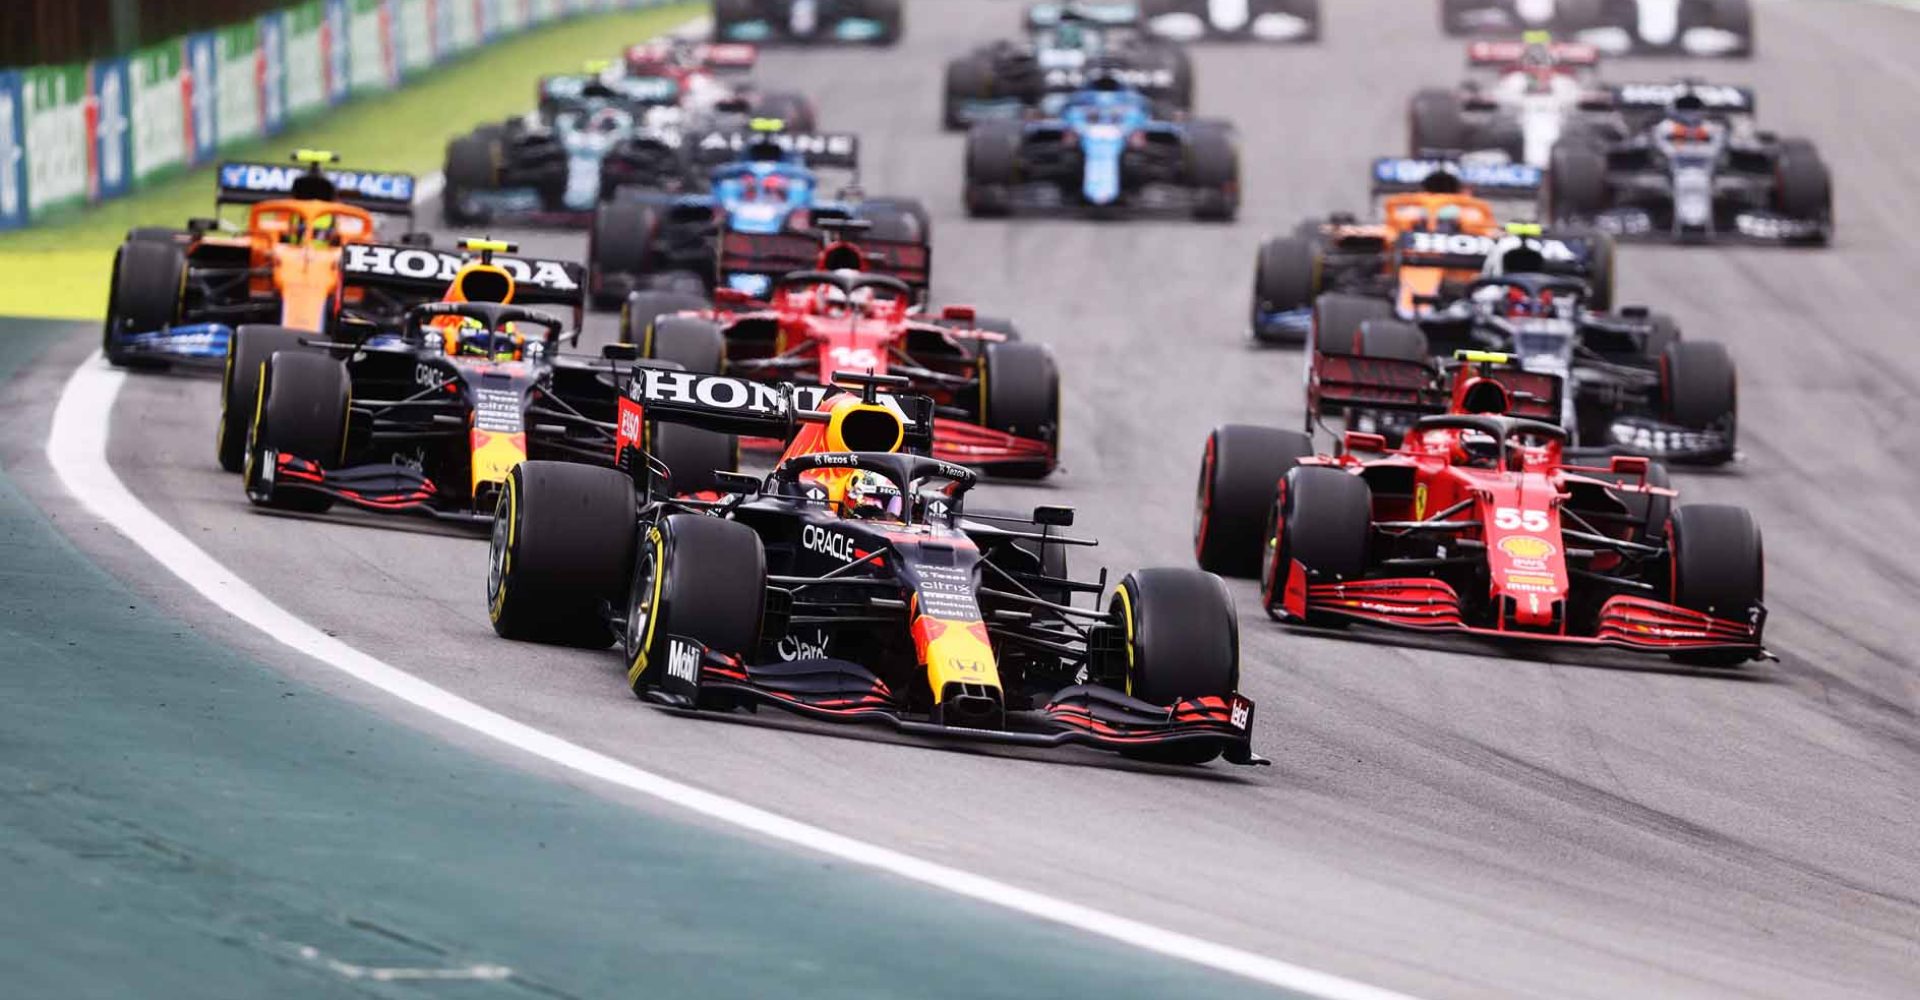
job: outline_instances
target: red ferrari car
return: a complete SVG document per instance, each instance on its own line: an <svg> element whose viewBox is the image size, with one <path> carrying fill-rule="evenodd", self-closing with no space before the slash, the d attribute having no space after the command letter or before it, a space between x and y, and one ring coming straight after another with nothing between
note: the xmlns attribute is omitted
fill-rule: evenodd
<svg viewBox="0 0 1920 1000"><path fill-rule="evenodd" d="M936 403L933 456L1010 477L1043 478L1056 468L1059 427L1059 380L1054 357L1045 346L1022 342L1011 322L979 316L971 306L950 306L932 313L917 305L925 279L924 248L902 248L836 239L824 247L805 235L731 236L722 248L722 269L767 271L769 261L792 260L796 247L809 253L811 268L783 272L763 299L726 287L716 290L713 306L685 293L653 291L632 294L622 314L623 336L642 357L678 362L689 371L729 375L769 382L823 382L836 370L906 377L909 392L931 397Z"/></svg>
<svg viewBox="0 0 1920 1000"><path fill-rule="evenodd" d="M1215 572L1261 576L1268 613L1283 621L1339 626L1360 622L1425 631L1461 632L1495 638L1612 646L1668 654L1681 661L1728 665L1764 657L1763 553L1760 530L1744 508L1707 504L1676 506L1662 467L1641 457L1614 457L1604 467L1570 464L1564 428L1518 415L1541 406L1540 375L1508 370L1505 355L1461 353L1446 411L1417 419L1400 448L1389 449L1380 435L1347 432L1339 455L1316 455L1306 434L1245 425L1225 425L1210 435L1201 470L1195 533L1198 562Z"/></svg>

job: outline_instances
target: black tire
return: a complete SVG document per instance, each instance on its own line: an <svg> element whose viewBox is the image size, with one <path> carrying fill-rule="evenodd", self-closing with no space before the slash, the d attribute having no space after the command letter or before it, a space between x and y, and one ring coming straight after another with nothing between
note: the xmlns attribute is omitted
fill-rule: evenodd
<svg viewBox="0 0 1920 1000"><path fill-rule="evenodd" d="M1236 217L1240 206L1240 194L1238 149L1231 128L1224 123L1201 121L1192 123L1188 132L1187 167L1188 179L1196 192L1192 213L1197 220L1230 221Z"/></svg>
<svg viewBox="0 0 1920 1000"><path fill-rule="evenodd" d="M1270 516L1281 479L1303 459L1316 453L1311 439L1306 433L1259 426L1230 424L1215 429L1208 437L1197 486L1193 532L1196 558L1200 568L1227 576L1252 578L1259 575Z"/></svg>
<svg viewBox="0 0 1920 1000"><path fill-rule="evenodd" d="M711 306L704 297L686 292L649 290L635 292L628 296L622 308L620 334L622 342L638 345L646 344L648 334L661 318L684 312L704 310Z"/></svg>
<svg viewBox="0 0 1920 1000"><path fill-rule="evenodd" d="M632 280L652 270L652 252L658 220L657 213L652 205L626 200L601 202L596 208L589 233L588 257L591 303L595 308L610 309L619 305L623 296L631 289Z"/></svg>
<svg viewBox="0 0 1920 1000"><path fill-rule="evenodd" d="M1360 578L1367 570L1372 520L1371 490L1365 480L1340 469L1306 466L1292 469L1282 482L1281 494L1270 518L1266 557L1262 567L1263 601L1270 615L1278 616L1294 561L1305 568L1310 582L1330 582ZM1308 624L1338 626L1346 622L1338 617L1312 616Z"/></svg>
<svg viewBox="0 0 1920 1000"><path fill-rule="evenodd" d="M226 363L222 378L221 413L216 433L216 456L221 469L235 473L242 472L246 461L247 439L261 391L261 374L268 358L279 352L316 351L300 344L301 339L314 337L313 333L281 327L262 325L242 325L235 330L229 341Z"/></svg>
<svg viewBox="0 0 1920 1000"><path fill-rule="evenodd" d="M467 193L490 190L498 187L499 139L494 132L477 132L452 140L447 147L443 170L445 181L442 197L443 220L451 227L487 222L484 214L465 211L461 203L461 196Z"/></svg>
<svg viewBox="0 0 1920 1000"><path fill-rule="evenodd" d="M1670 345L1662 355L1660 373L1663 408L1667 419L1684 428L1701 429L1731 424L1737 417L1737 376L1732 358L1724 345L1711 341L1682 341Z"/></svg>
<svg viewBox="0 0 1920 1000"><path fill-rule="evenodd" d="M995 474L1016 478L1043 478L1055 469L1059 451L1060 397L1057 364L1050 350L1042 344L1004 342L986 345L979 362L980 398L980 421L983 426L1025 438L1046 442L1050 447L1051 459L1029 463L994 465Z"/></svg>
<svg viewBox="0 0 1920 1000"><path fill-rule="evenodd" d="M1562 142L1556 144L1552 152L1547 177L1547 192L1550 220L1556 222L1574 221L1591 218L1607 208L1610 200L1607 179L1607 163L1605 154L1587 144Z"/></svg>
<svg viewBox="0 0 1920 1000"><path fill-rule="evenodd" d="M1443 33L1449 36L1458 36L1468 34L1470 30L1465 20L1466 15L1478 8L1486 6L1484 0L1441 0L1439 15Z"/></svg>
<svg viewBox="0 0 1920 1000"><path fill-rule="evenodd" d="M1756 52L1757 44L1751 0L1713 0L1710 15L1712 27L1738 35L1743 39L1743 45L1725 54L1731 57L1752 57Z"/></svg>
<svg viewBox="0 0 1920 1000"><path fill-rule="evenodd" d="M650 428L647 449L653 459L666 467L669 477L662 490L677 495L721 491L716 472L736 470L740 461L736 436L678 423L656 422Z"/></svg>
<svg viewBox="0 0 1920 1000"><path fill-rule="evenodd" d="M1315 222L1315 239L1294 236L1271 239L1262 245L1257 256L1250 323L1254 339L1268 343L1299 342L1306 336L1301 331L1279 328L1261 322L1264 315L1310 308L1321 291L1322 275L1322 258L1317 238L1318 226Z"/></svg>
<svg viewBox="0 0 1920 1000"><path fill-rule="evenodd" d="M1357 355L1362 357L1424 362L1431 360L1432 352L1425 334L1418 326L1394 319L1369 319L1361 324L1355 344Z"/></svg>
<svg viewBox="0 0 1920 1000"><path fill-rule="evenodd" d="M1002 216L1012 211L1013 187L1019 182L1019 153L1023 135L1019 122L985 121L974 125L967 133L965 160L964 198L969 215L979 217Z"/></svg>
<svg viewBox="0 0 1920 1000"><path fill-rule="evenodd" d="M1612 309L1616 300L1616 275L1617 243L1611 234L1594 232L1583 235L1590 241L1591 249L1584 278L1589 290L1587 305L1590 309L1604 312Z"/></svg>
<svg viewBox="0 0 1920 1000"><path fill-rule="evenodd" d="M1396 318L1393 304L1377 298L1340 293L1326 293L1315 300L1313 324L1308 347L1326 354L1349 355L1360 353L1360 327L1369 320Z"/></svg>
<svg viewBox="0 0 1920 1000"><path fill-rule="evenodd" d="M351 391L350 379L343 363L325 355L295 351L275 353L266 359L258 402L249 431L244 473L250 499L263 507L316 513L330 508L333 498L303 491L261 493L257 488L265 471L257 466L263 449L317 462L324 468L338 467L344 456Z"/></svg>
<svg viewBox="0 0 1920 1000"><path fill-rule="evenodd" d="M651 324L640 342L640 357L677 363L688 371L703 374L719 374L724 368L724 337L718 323L700 317L666 316Z"/></svg>
<svg viewBox="0 0 1920 1000"><path fill-rule="evenodd" d="M131 228L126 235L125 242L157 242L179 245L187 236L187 232L169 227L158 227L149 226Z"/></svg>
<svg viewBox="0 0 1920 1000"><path fill-rule="evenodd" d="M1813 145L1805 140L1789 140L1782 143L1776 164L1776 207L1784 214L1794 218L1830 222L1832 215L1832 184L1829 170Z"/></svg>
<svg viewBox="0 0 1920 1000"><path fill-rule="evenodd" d="M871 225L862 238L886 242L927 244L931 238L930 216L923 204L916 199L872 199L862 203L857 212L858 217L869 221Z"/></svg>
<svg viewBox="0 0 1920 1000"><path fill-rule="evenodd" d="M1460 97L1451 90L1429 88L1417 92L1409 104L1409 154L1414 157L1467 151L1471 132Z"/></svg>
<svg viewBox="0 0 1920 1000"><path fill-rule="evenodd" d="M1108 616L1123 630L1129 648L1126 694L1146 703L1169 707L1183 700L1202 698L1229 699L1237 689L1240 675L1238 621L1231 598L1220 578L1197 570L1173 568L1147 568L1130 573L1118 584L1108 605ZM1218 747L1173 746L1125 751L1130 758L1194 766L1218 757Z"/></svg>
<svg viewBox="0 0 1920 1000"><path fill-rule="evenodd" d="M969 125L961 113L965 101L990 97L993 91L994 79L992 61L975 52L950 60L945 68L942 110L942 124L947 131L961 131Z"/></svg>
<svg viewBox="0 0 1920 1000"><path fill-rule="evenodd" d="M130 353L123 348L121 335L156 331L181 321L188 267L184 252L172 241L146 240L125 242L116 252L111 275L108 314L103 330L103 351L109 362L118 367L157 369L169 367L166 359Z"/></svg>
<svg viewBox="0 0 1920 1000"><path fill-rule="evenodd" d="M605 613L626 598L637 533L633 480L616 470L567 462L527 461L512 469L500 496L490 550L488 588L489 614L495 633L507 639L604 649L615 640Z"/></svg>
<svg viewBox="0 0 1920 1000"><path fill-rule="evenodd" d="M881 31L871 44L887 46L897 43L904 31L904 6L901 0L867 0L867 15L881 24Z"/></svg>
<svg viewBox="0 0 1920 1000"><path fill-rule="evenodd" d="M766 561L760 537L742 523L701 515L677 514L667 517L638 542L627 605L627 625L623 647L630 685L638 695L654 685L665 670L670 635L695 640L718 652L751 659L760 645L766 593Z"/></svg>
<svg viewBox="0 0 1920 1000"><path fill-rule="evenodd" d="M1672 571L1672 599L1674 604L1730 621L1752 622L1764 597L1764 546L1759 528L1746 509L1730 505L1690 504L1674 510L1671 523ZM1738 651L1676 654L1673 659L1683 662L1729 666L1745 661L1748 655Z"/></svg>

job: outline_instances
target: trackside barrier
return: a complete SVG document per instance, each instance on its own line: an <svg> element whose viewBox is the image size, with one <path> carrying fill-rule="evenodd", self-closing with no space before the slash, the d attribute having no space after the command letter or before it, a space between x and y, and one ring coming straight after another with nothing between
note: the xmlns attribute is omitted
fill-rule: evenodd
<svg viewBox="0 0 1920 1000"><path fill-rule="evenodd" d="M109 58L59 66L0 68L0 231L21 228L54 212L121 196L160 176L209 163L228 146L280 132L295 122L357 96L391 90L475 48L575 15L664 5L672 0L305 0L251 19Z"/></svg>

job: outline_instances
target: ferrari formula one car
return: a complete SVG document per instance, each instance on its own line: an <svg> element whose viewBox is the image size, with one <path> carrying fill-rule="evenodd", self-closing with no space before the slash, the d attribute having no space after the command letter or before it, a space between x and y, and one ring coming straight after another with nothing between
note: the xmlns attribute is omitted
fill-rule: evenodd
<svg viewBox="0 0 1920 1000"><path fill-rule="evenodd" d="M1441 0L1440 16L1443 29L1452 35L1485 32L1508 34L1523 30L1541 29L1569 35L1614 53L1639 52L1716 56L1752 56L1755 46L1752 0Z"/></svg>
<svg viewBox="0 0 1920 1000"><path fill-rule="evenodd" d="M1589 225L1624 237L1669 239L1688 242L1730 239L1750 242L1819 245L1829 242L1833 231L1831 174L1811 141L1781 138L1754 126L1754 94L1745 88L1683 82L1674 84L1632 84L1615 88L1621 126L1615 131L1589 130L1564 138L1553 151L1547 183L1549 214L1562 225Z"/></svg>
<svg viewBox="0 0 1920 1000"><path fill-rule="evenodd" d="M423 249L373 245L361 246L346 259L347 279L407 299L445 296L406 307L397 328L345 319L326 340L272 327L242 327L236 336L223 399L221 459L237 437L247 496L262 507L313 512L341 503L374 512L419 514L453 522L484 523L491 519L498 491L510 470L530 457L612 466L616 459L616 383L627 362L562 354L563 332L579 329L581 276L576 264L511 256L509 245L473 242L474 259ZM675 439L652 444L688 466L725 467L732 461L732 441L681 429ZM572 306L571 317L528 308L542 304Z"/></svg>
<svg viewBox="0 0 1920 1000"><path fill-rule="evenodd" d="M1141 11L1142 20L1155 35L1177 41L1240 40L1285 42L1302 42L1318 40L1321 21L1321 0L1142 0Z"/></svg>
<svg viewBox="0 0 1920 1000"><path fill-rule="evenodd" d="M1160 211L1186 212L1199 219L1232 220L1237 214L1241 199L1238 142L1232 127L1224 121L1201 119L1168 120L1155 114L1150 99L1110 78L1101 78L1089 89L1062 96L1047 116L1018 121L983 120L967 134L963 199L973 216L1003 216L1023 210Z"/></svg>
<svg viewBox="0 0 1920 1000"><path fill-rule="evenodd" d="M1346 326L1319 329L1308 364L1307 429L1327 416L1342 415L1348 429L1382 434L1392 444L1400 441L1420 415L1445 411L1448 372L1435 360L1463 352L1498 353L1530 376L1552 376L1550 386L1533 389L1523 416L1558 424L1568 432L1570 445L1602 455L1633 454L1679 463L1720 464L1736 455L1737 377L1731 354L1718 342L1684 339L1673 318L1636 307L1609 314L1588 308L1588 286L1578 279L1544 272L1539 238L1512 237L1491 256L1486 274L1460 290L1458 297L1406 322L1382 312L1371 317L1344 311Z"/></svg>
<svg viewBox="0 0 1920 1000"><path fill-rule="evenodd" d="M1254 705L1238 693L1238 642L1233 604L1217 577L1189 569L1146 569L1125 576L1099 608L1104 582L1077 582L1068 575L1069 547L1092 544L1058 532L1073 520L1070 508L1040 507L1029 517L967 510L973 471L929 457L931 401L887 394L903 380L881 376L836 376L844 388L777 385L638 367L620 405L622 425L685 420L715 432L784 438L788 446L769 476L722 474L718 498L688 501L629 443L629 474L579 465L527 462L510 475L492 540L489 611L496 633L509 638L589 646L620 645L628 685L649 703L695 713L767 706L819 720L884 724L906 733L1023 746L1081 745L1168 763L1264 763L1250 748Z"/></svg>
<svg viewBox="0 0 1920 1000"><path fill-rule="evenodd" d="M1539 190L1542 172L1528 165L1382 158L1374 163L1373 191L1378 201L1379 222L1365 223L1347 212L1304 222L1291 234L1267 240L1257 254L1250 322L1256 341L1291 344L1311 339L1315 326L1330 318L1344 328L1358 324L1327 315L1329 309L1363 318L1383 315L1412 317L1481 275L1488 254L1509 234L1496 215L1492 198L1533 198ZM1584 278L1593 289L1589 300L1597 309L1611 306L1615 246L1604 234L1555 230L1538 247L1550 271Z"/></svg>
<svg viewBox="0 0 1920 1000"><path fill-rule="evenodd" d="M900 39L904 23L904 0L713 0L713 39L724 42L739 42L808 44L829 42L891 45Z"/></svg>
<svg viewBox="0 0 1920 1000"><path fill-rule="evenodd" d="M1476 74L1456 89L1431 88L1418 92L1409 104L1409 147L1412 157L1459 157L1497 155L1509 161L1547 168L1552 148L1565 130L1596 110L1612 110L1611 93L1595 84L1592 74L1599 58L1597 50L1590 45L1553 42L1542 33L1531 33L1526 40L1515 42L1482 41L1470 44L1467 61Z"/></svg>
<svg viewBox="0 0 1920 1000"><path fill-rule="evenodd" d="M302 150L293 157L299 165L233 162L219 166L215 218L190 220L185 230L147 226L131 230L114 258L102 349L110 362L121 367L159 368L179 363L213 366L223 361L235 326L248 323L265 323L321 332L341 299L340 255L344 246L371 242L376 236L376 215L404 219L410 243L426 241L412 233L413 176L332 169L337 158L330 152ZM248 205L247 221L239 231L224 228L218 213L228 205Z"/></svg>
<svg viewBox="0 0 1920 1000"><path fill-rule="evenodd" d="M779 272L753 266L725 267L721 252L725 238L735 234L758 236L798 234L813 242L837 221L856 218L869 223L873 237L894 245L913 246L922 272L929 268L930 219L924 207L914 199L867 198L857 183L859 139L851 134L803 134L783 130L780 121L755 122L755 131L708 133L685 137L685 156L702 171L700 189L658 190L626 189L596 211L588 245L589 288L595 306L616 306L632 291L656 288L701 289L729 287L750 295L765 295ZM855 179L833 197L824 192L820 170L853 171ZM918 276L923 288L928 275Z"/></svg>
<svg viewBox="0 0 1920 1000"><path fill-rule="evenodd" d="M1378 435L1349 431L1338 456L1316 455L1306 434L1245 425L1222 426L1209 437L1201 470L1194 545L1201 565L1219 572L1259 576L1268 613L1287 622L1337 626L1360 622L1431 632L1461 632L1495 639L1610 646L1669 655L1683 661L1729 666L1765 656L1761 532L1745 509L1721 505L1673 506L1673 495L1645 457L1616 457L1603 467L1569 464L1565 428L1511 413L1521 388L1551 376L1509 377L1496 357L1473 358L1456 370L1449 412L1421 417L1396 450Z"/></svg>
<svg viewBox="0 0 1920 1000"><path fill-rule="evenodd" d="M1137 9L1127 4L1068 3L1031 5L1027 11L1026 40L994 42L951 60L946 67L941 120L949 130L964 129L976 121L1020 118L1048 103L1050 97L1082 89L1101 77L1115 80L1170 109L1190 109L1193 99L1193 69L1188 55L1179 47L1147 37L1141 30Z"/></svg>
<svg viewBox="0 0 1920 1000"><path fill-rule="evenodd" d="M1053 355L1042 345L1021 342L1010 321L978 317L970 306L949 306L934 315L915 309L914 285L895 275L915 272L890 265L905 248L835 240L823 249L802 237L731 237L729 241L764 260L791 260L806 252L807 269L782 274L764 301L724 289L717 307L701 307L677 293L643 292L632 295L623 314L623 339L638 346L640 357L672 361L691 371L724 373L767 382L826 380L837 369L852 369L902 377L912 392L933 399L932 456L1010 476L1037 479L1057 467L1060 425L1059 380Z"/></svg>

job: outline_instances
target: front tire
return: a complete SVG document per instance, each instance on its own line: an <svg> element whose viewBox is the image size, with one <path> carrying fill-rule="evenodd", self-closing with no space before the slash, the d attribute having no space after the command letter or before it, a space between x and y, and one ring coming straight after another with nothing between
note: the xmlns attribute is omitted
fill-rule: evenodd
<svg viewBox="0 0 1920 1000"><path fill-rule="evenodd" d="M615 470L567 462L531 461L518 464L509 474L499 501L490 551L488 588L489 614L495 633L507 639L603 649L614 642L605 611L618 605L627 590L636 536L636 505L632 480Z"/></svg>
<svg viewBox="0 0 1920 1000"><path fill-rule="evenodd" d="M1676 605L1726 620L1746 623L1757 619L1764 595L1764 551L1760 530L1746 509L1729 505L1697 504L1682 506L1673 512L1669 539L1672 550L1672 600ZM1732 666L1748 658L1746 653L1738 651L1676 653L1674 660L1705 665Z"/></svg>
<svg viewBox="0 0 1920 1000"><path fill-rule="evenodd" d="M326 355L280 351L266 360L257 404L248 438L244 472L249 498L259 505L275 509L318 513L332 506L332 497L306 491L278 491L263 488L269 471L259 465L264 450L313 461L328 469L343 462L351 392L350 380L344 364Z"/></svg>
<svg viewBox="0 0 1920 1000"><path fill-rule="evenodd" d="M1286 591L1298 562L1307 576L1303 583L1355 580L1366 573L1371 537L1372 512L1371 491L1365 480L1342 470L1325 467L1298 467L1288 473L1281 486L1281 494L1274 508L1262 574L1263 602L1270 616L1281 617ZM1347 623L1338 616L1309 616L1307 624L1339 627Z"/></svg>
<svg viewBox="0 0 1920 1000"><path fill-rule="evenodd" d="M260 393L262 371L267 359L277 353L314 350L302 346L299 341L314 334L283 327L260 325L242 325L235 330L228 343L228 354L222 380L221 413L216 440L217 459L222 469L236 474L242 471L246 460L247 438Z"/></svg>
<svg viewBox="0 0 1920 1000"><path fill-rule="evenodd" d="M1126 575L1108 603L1108 616L1123 630L1129 651L1125 693L1149 704L1170 707L1184 700L1203 698L1230 699L1239 684L1239 641L1237 615L1222 580L1211 574L1189 569L1148 568ZM1219 747L1171 746L1124 751L1129 757L1163 763L1197 765L1218 757Z"/></svg>
<svg viewBox="0 0 1920 1000"><path fill-rule="evenodd" d="M980 421L983 426L1024 438L1042 441L1049 446L1050 456L1048 460L1019 464L995 465L994 473L1015 478L1041 478L1051 473L1057 464L1060 420L1059 378L1054 356L1044 345L1019 342L988 343L980 358L979 375L981 386Z"/></svg>
<svg viewBox="0 0 1920 1000"><path fill-rule="evenodd" d="M114 367L160 369L170 366L164 358L142 355L125 350L120 337L126 332L147 333L177 324L182 316L188 267L185 255L175 242L148 239L125 242L115 254L110 289L110 299L103 337L103 353Z"/></svg>
<svg viewBox="0 0 1920 1000"><path fill-rule="evenodd" d="M674 514L661 521L639 542L627 605L628 615L623 645L630 686L637 695L658 686L667 669L669 645L673 637L694 641L720 653L749 658L758 653L766 593L766 561L761 539L741 523L702 515Z"/></svg>
<svg viewBox="0 0 1920 1000"><path fill-rule="evenodd" d="M1314 239L1294 236L1271 239L1262 245L1257 257L1251 323L1254 339L1264 343L1298 342L1304 339L1304 332L1280 327L1267 321L1265 317L1278 313L1310 309L1322 287L1322 261L1315 224Z"/></svg>

